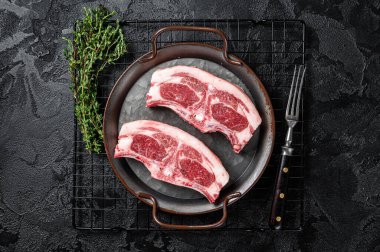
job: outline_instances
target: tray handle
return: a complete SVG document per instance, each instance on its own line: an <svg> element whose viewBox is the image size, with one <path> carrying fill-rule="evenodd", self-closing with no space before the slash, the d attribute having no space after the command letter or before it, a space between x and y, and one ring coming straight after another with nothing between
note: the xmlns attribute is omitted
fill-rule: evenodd
<svg viewBox="0 0 380 252"><path fill-rule="evenodd" d="M223 204L223 214L221 218L221 219L214 223L205 225L181 225L175 224L165 223L159 220L157 213L158 211L158 204L156 199L151 195L147 193L140 192L136 194L140 198L148 199L152 201L153 205L152 216L154 221L159 225L164 228L170 229L189 230L202 230L216 228L224 224L227 219L228 215L227 207L230 200L241 197L241 193L240 192L229 194L229 195L225 197Z"/></svg>
<svg viewBox="0 0 380 252"><path fill-rule="evenodd" d="M221 31L215 28L210 27L190 26L168 26L160 29L156 31L153 35L151 39L152 49L152 53L148 56L141 59L140 61L145 62L151 60L155 58L157 54L157 39L159 35L165 32L170 31L198 31L209 32L214 33L220 36L223 41L223 45L222 49L223 51L223 55L227 62L234 65L241 65L241 62L230 58L227 51L228 47L228 41L224 33Z"/></svg>

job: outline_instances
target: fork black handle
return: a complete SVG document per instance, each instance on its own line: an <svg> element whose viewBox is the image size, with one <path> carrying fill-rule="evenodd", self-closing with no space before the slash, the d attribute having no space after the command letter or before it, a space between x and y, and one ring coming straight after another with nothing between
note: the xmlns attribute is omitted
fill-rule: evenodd
<svg viewBox="0 0 380 252"><path fill-rule="evenodd" d="M274 190L272 203L269 224L270 228L275 229L273 230L278 230L282 228L282 224L284 220L284 214L285 206L287 195L287 191L290 165L289 161L291 156L287 155L283 151L281 159L281 163L277 172L277 176L276 177ZM292 152L292 148L286 147L288 148L288 152Z"/></svg>

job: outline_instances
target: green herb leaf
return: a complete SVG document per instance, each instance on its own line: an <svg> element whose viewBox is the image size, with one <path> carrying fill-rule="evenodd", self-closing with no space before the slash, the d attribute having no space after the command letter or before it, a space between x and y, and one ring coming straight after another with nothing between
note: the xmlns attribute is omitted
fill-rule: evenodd
<svg viewBox="0 0 380 252"><path fill-rule="evenodd" d="M102 126L103 116L99 113L100 106L97 98L98 77L101 72L127 52L124 35L117 20L114 26L109 23L110 19L116 12L107 10L103 5L97 8L93 9L84 8L84 12L85 16L83 20L78 20L75 24L75 28L73 32L73 39L64 38L68 43L66 48L64 54L69 63L69 71L71 76L72 84L71 89L73 93L75 101L75 115L78 121L83 136L83 140L86 144L86 149L99 154L103 148L103 141Z"/></svg>

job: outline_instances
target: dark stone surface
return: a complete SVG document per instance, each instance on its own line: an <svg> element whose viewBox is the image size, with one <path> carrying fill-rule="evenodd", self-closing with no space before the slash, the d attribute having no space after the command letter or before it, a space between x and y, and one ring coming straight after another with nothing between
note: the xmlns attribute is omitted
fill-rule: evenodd
<svg viewBox="0 0 380 252"><path fill-rule="evenodd" d="M187 1L183 0L167 1L99 1L129 18L254 18L298 18L306 21L308 33L307 111L307 199L304 231L299 233L279 232L226 233L220 232L191 233L177 232L82 232L71 228L70 193L71 175L72 103L66 62L61 54L65 44L60 38L68 33L75 19L81 18L81 7L98 5L98 1L0 0L0 164L0 251L69 251L73 250L146 251L160 250L177 251L250 251L254 249L266 251L282 250L347 251L380 251L380 104L380 1L333 0L319 1L266 0L254 1Z"/></svg>

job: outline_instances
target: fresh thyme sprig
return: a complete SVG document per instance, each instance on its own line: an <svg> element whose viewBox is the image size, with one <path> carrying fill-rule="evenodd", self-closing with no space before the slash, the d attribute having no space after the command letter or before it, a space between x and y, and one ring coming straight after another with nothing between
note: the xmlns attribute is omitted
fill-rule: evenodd
<svg viewBox="0 0 380 252"><path fill-rule="evenodd" d="M103 116L99 113L100 106L97 98L98 76L106 67L112 64L124 54L126 53L126 49L125 38L117 20L114 26L109 23L110 18L116 13L113 11L111 12L101 5L97 8L93 9L84 8L84 19L76 21L72 41L68 38L64 38L68 43L65 53L65 57L69 62L69 71L71 76L72 84L71 88L73 92L75 101L75 114L79 124L83 136L83 140L86 144L86 149L98 154L103 148L102 139L103 141L102 124Z"/></svg>

